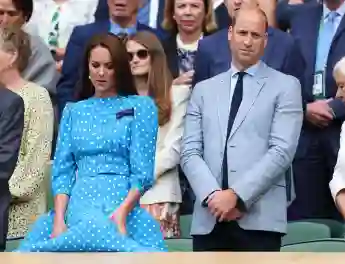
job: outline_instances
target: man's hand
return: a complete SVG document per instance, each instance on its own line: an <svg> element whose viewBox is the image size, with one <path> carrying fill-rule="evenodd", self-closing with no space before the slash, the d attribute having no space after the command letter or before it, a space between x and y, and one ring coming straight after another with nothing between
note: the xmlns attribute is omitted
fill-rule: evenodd
<svg viewBox="0 0 345 264"><path fill-rule="evenodd" d="M328 99L330 100L319 100L312 103L307 104L306 115L306 117L308 121L316 126L321 127L325 127L329 125L329 124L333 119L332 111L328 104L328 102L333 99Z"/></svg>
<svg viewBox="0 0 345 264"><path fill-rule="evenodd" d="M243 215L235 208L236 206L238 197L237 196L231 189L227 189L229 190L217 191L212 195L211 196L207 202L209 210L211 211L212 215L214 215L220 222L225 221L229 221L237 219L241 217Z"/></svg>

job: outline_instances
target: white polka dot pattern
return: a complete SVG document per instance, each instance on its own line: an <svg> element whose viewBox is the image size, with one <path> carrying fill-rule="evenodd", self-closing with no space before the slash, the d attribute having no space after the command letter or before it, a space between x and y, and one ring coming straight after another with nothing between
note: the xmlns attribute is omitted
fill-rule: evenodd
<svg viewBox="0 0 345 264"><path fill-rule="evenodd" d="M117 208L127 195L130 189L135 188L143 193L152 186L154 169L154 157L158 124L157 110L153 101L149 97L137 96L130 97L94 98L66 106L61 123L58 143L53 167L52 186L54 194L68 194L70 198L65 219L68 230L57 238L51 239L49 237L52 231L54 212L52 211L41 217L33 226L31 231L23 241L17 251L22 252L50 252L54 251L73 252L85 252L89 251L104 252L110 251L121 252L145 252L166 251L162 234L158 223L143 209L138 204L127 218L127 227L128 235L124 236L118 233L116 225L109 219L109 215ZM130 108L134 108L134 116L127 116L117 119L115 114Z"/></svg>

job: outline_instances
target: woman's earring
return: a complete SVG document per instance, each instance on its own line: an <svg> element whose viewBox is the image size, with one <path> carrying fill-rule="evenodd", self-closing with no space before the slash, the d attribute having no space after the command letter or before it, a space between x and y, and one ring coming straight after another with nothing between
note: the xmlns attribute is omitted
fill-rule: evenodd
<svg viewBox="0 0 345 264"><path fill-rule="evenodd" d="M91 81L91 76L89 74L89 78Z"/></svg>

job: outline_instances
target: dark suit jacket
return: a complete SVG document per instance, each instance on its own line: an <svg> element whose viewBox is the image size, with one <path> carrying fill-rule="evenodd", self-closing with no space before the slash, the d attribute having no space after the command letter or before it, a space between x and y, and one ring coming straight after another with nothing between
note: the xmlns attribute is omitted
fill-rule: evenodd
<svg viewBox="0 0 345 264"><path fill-rule="evenodd" d="M312 89L314 81L313 76L315 71L316 53L319 31L320 22L322 17L323 8L322 5L310 5L300 10L298 15L295 16L290 20L291 26L290 34L297 39L300 44L301 50L305 60L306 65L304 73L304 91L306 102L310 102L314 101L312 93ZM334 79L333 78L332 72L335 65L345 54L345 15L342 19L332 43L327 62L326 73L326 97L328 98L335 97L337 91L337 87ZM345 104L339 99L335 99L330 104L338 120L343 121L345 120Z"/></svg>
<svg viewBox="0 0 345 264"><path fill-rule="evenodd" d="M229 17L229 15L226 7L224 4L220 4L215 10L215 13L216 19L218 26L219 29L223 29L228 28L231 22L231 20Z"/></svg>
<svg viewBox="0 0 345 264"><path fill-rule="evenodd" d="M76 84L78 80L80 71L82 66L81 62L84 54L85 47L90 38L95 35L101 33L105 33L109 31L110 23L108 20L97 22L86 25L80 26L75 27L73 31L67 46L62 71L61 77L57 85L57 95L60 118L63 109L66 103L70 101L74 101L75 89ZM138 30L147 30L156 33L156 31L142 24L138 24Z"/></svg>
<svg viewBox="0 0 345 264"><path fill-rule="evenodd" d="M263 58L262 59L266 64L275 69L287 74L297 77L301 82L303 81L304 61L300 51L298 43L288 34L279 30L272 28L268 28L268 41ZM231 65L231 54L228 42L228 29L225 29L205 38L199 42L199 46L195 61L195 73L193 83L193 85L201 81L212 77L229 69Z"/></svg>
<svg viewBox="0 0 345 264"><path fill-rule="evenodd" d="M94 15L96 23L97 22L107 20L109 19L109 13L108 9L107 0L98 0L98 5Z"/></svg>
<svg viewBox="0 0 345 264"><path fill-rule="evenodd" d="M280 29L284 31L290 29L291 23L290 25L290 20L298 13L300 9L304 9L306 7L305 6L317 4L317 0L304 0L304 4L290 5L288 4L288 0L283 0L278 3L277 6L276 12L277 24Z"/></svg>
<svg viewBox="0 0 345 264"><path fill-rule="evenodd" d="M7 89L0 86L0 251L4 250L6 239L8 224L8 211L11 199L8 182L15 168L17 162L19 149L20 147L22 134L24 123L24 103L21 97Z"/></svg>

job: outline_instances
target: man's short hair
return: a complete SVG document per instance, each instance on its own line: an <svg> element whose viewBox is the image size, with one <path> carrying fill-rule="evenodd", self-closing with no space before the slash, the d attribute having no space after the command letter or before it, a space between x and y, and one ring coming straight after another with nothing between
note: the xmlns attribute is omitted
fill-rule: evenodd
<svg viewBox="0 0 345 264"><path fill-rule="evenodd" d="M251 8L244 7L237 11L232 19L232 27L235 27L237 20L241 12L250 11L254 11L261 15L263 17L265 25L265 32L267 32L268 26L268 19L265 13L261 8L257 7L256 8L250 7Z"/></svg>

